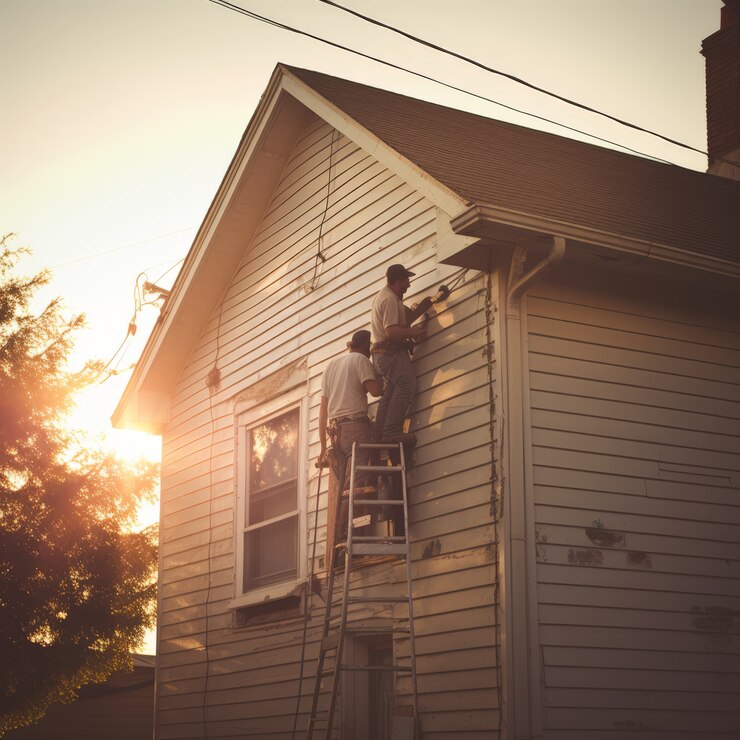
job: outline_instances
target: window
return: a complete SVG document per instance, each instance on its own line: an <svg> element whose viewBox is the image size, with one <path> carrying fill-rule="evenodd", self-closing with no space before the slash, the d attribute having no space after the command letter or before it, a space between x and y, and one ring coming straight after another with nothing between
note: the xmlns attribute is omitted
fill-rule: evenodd
<svg viewBox="0 0 740 740"><path fill-rule="evenodd" d="M238 489L236 540L236 606L283 597L289 594L303 578L303 552L305 548L304 536L305 466L303 421L305 417L304 402L296 393L267 403L237 416L237 467Z"/></svg>

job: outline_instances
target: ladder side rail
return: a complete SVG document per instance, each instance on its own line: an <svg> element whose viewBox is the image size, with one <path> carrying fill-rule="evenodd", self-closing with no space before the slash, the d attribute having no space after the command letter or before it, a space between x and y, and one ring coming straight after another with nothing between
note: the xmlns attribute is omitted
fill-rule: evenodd
<svg viewBox="0 0 740 740"><path fill-rule="evenodd" d="M406 479L405 457L403 444L399 444L399 452L402 471L401 477L405 535L407 548L406 557L406 573L408 604L408 618L409 636L412 700L414 719L414 738L418 736L419 721L415 641L413 605L413 591L411 567L411 559L408 494Z"/></svg>
<svg viewBox="0 0 740 740"><path fill-rule="evenodd" d="M357 442L353 442L351 457L350 478L350 484L348 502L347 539L345 553L344 572L341 615L332 684L330 702L327 719L326 740L331 740L332 726L339 686L339 679L342 668L341 664L343 656L344 638L347 620L349 601L348 597L349 591L352 554L352 524L354 509L354 495L356 467ZM341 502L344 485L344 480L342 480L339 487L339 498Z"/></svg>
<svg viewBox="0 0 740 740"><path fill-rule="evenodd" d="M324 648L325 642L330 630L332 606L334 587L334 572L336 552L336 548L332 547L331 551L324 556L328 566L327 573L327 590L323 623L319 649L314 690L306 737L306 740L313 740L314 729L318 711L318 706L321 689L322 676L327 652ZM347 462L345 458L340 466L339 490L335 503L334 535L333 542L336 543L338 535L342 501L341 491L345 474ZM318 536L315 531L314 537Z"/></svg>

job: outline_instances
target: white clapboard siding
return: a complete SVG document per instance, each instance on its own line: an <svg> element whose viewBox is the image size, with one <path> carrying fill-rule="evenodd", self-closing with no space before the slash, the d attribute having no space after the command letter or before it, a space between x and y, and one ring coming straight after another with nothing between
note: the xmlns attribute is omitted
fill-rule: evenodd
<svg viewBox="0 0 740 740"><path fill-rule="evenodd" d="M534 286L526 300L537 562L539 638L543 663L545 737L549 740L585 740L596 737L654 740L677 737L728 738L735 735L740 719L740 545L737 534L740 521L740 333L728 318L688 299L670 305L615 279L609 289L567 278Z"/></svg>
<svg viewBox="0 0 740 740"><path fill-rule="evenodd" d="M307 522L309 554L316 539L315 572L324 577L327 481L323 478L317 530L313 532L317 477L313 462L317 454L321 377L327 362L342 352L352 331L368 326L371 300L383 284L386 265L401 261L416 273L407 303L411 303L460 273L436 262L436 211L432 204L362 150L316 118L305 125L243 260L184 368L172 397L170 422L163 441L159 646L158 737L195 738L208 737L290 737L296 705L303 619L279 621L244 629L235 628L229 602L234 596L234 508L235 504L233 398L267 375L294 362L305 361L309 393ZM494 524L491 518L489 372L486 363L485 277L470 270L455 292L437 307L426 339L415 356L418 380L413 423L419 439L410 486L420 704L425 738L494 738L499 725L496 645ZM313 685L323 602L315 596L306 641L306 657L298 726L303 734ZM400 566L388 563L359 571L353 578L353 591L369 594L402 588ZM222 371L219 389L212 394L204 380L215 364ZM238 234L242 217L235 209L220 227ZM408 679L398 678L397 691L403 703L409 692ZM400 659L408 654L408 639L395 645ZM367 609L355 608L351 618L368 618ZM325 262L317 261L319 229Z"/></svg>

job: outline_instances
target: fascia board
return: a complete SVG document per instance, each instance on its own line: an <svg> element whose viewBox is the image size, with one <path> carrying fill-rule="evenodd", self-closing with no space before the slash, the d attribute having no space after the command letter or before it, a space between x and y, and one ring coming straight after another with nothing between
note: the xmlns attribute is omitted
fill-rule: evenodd
<svg viewBox="0 0 740 740"><path fill-rule="evenodd" d="M282 82L284 89L320 117L405 181L448 215L457 213L470 202L431 176L345 113L337 106L322 96L284 67L282 67L284 76Z"/></svg>
<svg viewBox="0 0 740 740"><path fill-rule="evenodd" d="M553 219L549 219L496 206L475 204L453 216L450 223L454 232L461 235L482 237L485 224L498 224L544 234L554 234L570 240L634 255L644 258L648 258L731 277L740 278L740 264L703 255L663 244L636 239Z"/></svg>

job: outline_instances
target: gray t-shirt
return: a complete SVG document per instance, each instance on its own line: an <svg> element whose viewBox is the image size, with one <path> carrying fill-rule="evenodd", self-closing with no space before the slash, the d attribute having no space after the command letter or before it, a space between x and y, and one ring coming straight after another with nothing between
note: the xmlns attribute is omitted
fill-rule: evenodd
<svg viewBox="0 0 740 740"><path fill-rule="evenodd" d="M387 285L374 297L371 312L371 330L373 343L387 340L386 328L395 325L403 327L407 327L406 312L403 303Z"/></svg>
<svg viewBox="0 0 740 740"><path fill-rule="evenodd" d="M322 396L328 399L328 419L366 415L368 410L367 393L363 385L366 380L376 380L375 370L369 359L359 352L350 352L331 361L325 369L322 380Z"/></svg>

